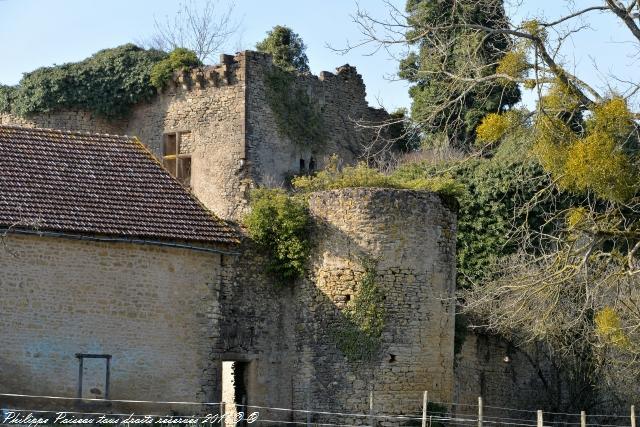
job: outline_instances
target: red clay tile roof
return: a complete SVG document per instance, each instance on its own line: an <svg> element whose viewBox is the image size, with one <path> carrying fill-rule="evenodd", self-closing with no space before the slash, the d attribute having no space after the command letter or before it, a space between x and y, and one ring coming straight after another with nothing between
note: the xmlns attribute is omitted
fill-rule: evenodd
<svg viewBox="0 0 640 427"><path fill-rule="evenodd" d="M35 228L42 230L78 234L106 235L136 239L192 241L212 243L237 243L238 237L232 228L205 208L164 169L138 140L130 137L5 126L0 126L0 227Z"/></svg>

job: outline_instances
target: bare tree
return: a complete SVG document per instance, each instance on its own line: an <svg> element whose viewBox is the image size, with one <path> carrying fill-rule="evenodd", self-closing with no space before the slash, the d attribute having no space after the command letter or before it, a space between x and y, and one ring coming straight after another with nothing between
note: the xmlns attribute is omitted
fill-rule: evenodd
<svg viewBox="0 0 640 427"><path fill-rule="evenodd" d="M154 28L155 32L148 40L142 42L146 47L167 51L180 47L189 49L195 52L201 62L210 63L215 61L214 55L220 52L224 45L229 42L232 35L239 29L240 25L234 18L235 3L230 3L224 7L219 0L206 0L201 4L193 0L185 0L179 4L177 13L173 17L165 16L164 20L154 19Z"/></svg>
<svg viewBox="0 0 640 427"><path fill-rule="evenodd" d="M500 5L494 0L411 2L415 7L443 7L442 19L420 20L422 12L408 13L388 3L388 17L378 18L359 8L354 18L365 38L346 49L369 47L373 50L404 48L406 57L420 45L444 59L410 70L412 80L421 81L446 77L447 86L422 109L422 116L413 118L427 131L430 123L442 121L456 127L461 118L454 107L465 101L465 95L488 82L509 82L534 89L537 96L537 109L514 126L526 128L533 141L532 158L542 166L541 173L548 183L513 216L527 218L535 213L543 219L543 224L515 223L511 237L519 249L518 254L496 265L488 280L478 283L462 295L468 313L473 315L475 326L499 333L521 344L543 342L562 362L563 368L592 388L587 394L603 386L617 384L617 390L638 395L634 381L640 374L640 189L640 136L638 132L640 79L610 72L599 74L606 84L598 88L581 76L585 65L580 66L567 55L580 32L588 31L592 14L604 14L619 22L616 31L628 39L628 61L637 61L640 44L640 3L636 0L595 0L588 2L566 1L567 10L565 14L516 22L506 19L486 25L466 15L470 4L486 10ZM478 44L494 36L509 37L509 51L494 63L480 63L474 58ZM482 122L490 125L478 151L500 142L501 131L513 126L512 117L497 109ZM462 58L453 68L448 61L453 46L470 48L455 52ZM593 51L593 63L598 65L597 52Z"/></svg>

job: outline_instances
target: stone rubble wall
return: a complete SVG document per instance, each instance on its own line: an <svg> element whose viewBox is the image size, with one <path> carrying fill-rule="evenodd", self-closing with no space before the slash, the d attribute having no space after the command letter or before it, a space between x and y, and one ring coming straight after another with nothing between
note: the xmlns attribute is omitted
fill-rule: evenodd
<svg viewBox="0 0 640 427"><path fill-rule="evenodd" d="M239 220L248 210L247 202L249 190L258 185L282 185L289 177L300 172L300 159L304 159L307 168L312 156L318 169L331 154L337 154L348 163L352 163L362 156L364 147L373 139L373 131L359 129L353 121L363 119L370 122L379 122L388 117L383 110L370 108L365 99L365 87L361 76L350 66L339 67L335 73L323 72L318 77L310 74L298 75L295 79L295 87L303 89L316 102L323 106L323 120L329 137L326 146L316 147L305 145L305 141L291 141L279 131L268 101L265 86L265 75L273 66L270 55L249 51L234 55L222 55L220 64L175 74L173 82L152 101L134 106L129 116L119 120L109 121L89 112L77 111L65 111L37 114L24 118L8 114L0 114L0 124L50 128L136 136L161 160L164 133L189 131L189 136L179 151L192 156L192 191L204 204L221 218Z"/></svg>
<svg viewBox="0 0 640 427"><path fill-rule="evenodd" d="M220 336L215 345L218 360L236 360L249 363L249 370L246 380L248 399L247 404L267 407L290 408L293 402L292 387L297 348L296 335L296 313L301 309L295 287L278 286L267 272L265 255L255 247L249 239L244 239L239 249L240 256L225 257L225 279L220 296L220 305L222 312L220 324ZM291 413L280 411L269 411L253 408L261 413L261 418L286 421L291 418Z"/></svg>
<svg viewBox="0 0 640 427"><path fill-rule="evenodd" d="M136 105L130 117L126 134L135 135L160 158L162 154L164 133L190 131L181 147L181 154L191 154L191 189L204 205L220 217L226 219L239 218L246 210L247 192L251 186L245 164L245 66L242 57L235 58L224 55L222 65L184 73L178 76L176 81L158 96L152 103Z"/></svg>
<svg viewBox="0 0 640 427"><path fill-rule="evenodd" d="M34 115L25 118L8 113L0 113L0 125L5 125L20 126L34 128L45 128L69 130L74 131L109 134L122 135L126 134L127 123L127 119L114 121L105 119L93 113L84 111L61 111Z"/></svg>
<svg viewBox="0 0 640 427"><path fill-rule="evenodd" d="M264 255L247 240L240 247L241 255L229 259L228 276L222 287L220 304L222 312L220 340L216 346L220 360L242 360L250 362L248 385L250 405L351 413L368 413L368 393L373 388L376 413L406 414L419 412L423 389L429 390L434 399L450 401L453 395L453 299L455 272L455 215L432 193L385 189L343 189L312 194L310 208L314 223L311 239L314 247L307 277L289 286L278 286L266 271ZM337 346L332 331L346 305L347 295L351 300L357 295L364 271L361 260L364 256L378 259L376 281L384 294L387 317L383 332L381 350L369 361L349 361ZM306 414L283 411L266 411L262 416L275 420L306 420ZM313 422L336 421L360 424L368 420L314 416Z"/></svg>
<svg viewBox="0 0 640 427"><path fill-rule="evenodd" d="M322 169L330 155L337 154L346 164L352 164L361 159L367 146L371 145L375 138L374 130L357 126L357 122L381 123L389 117L384 110L369 107L366 100L366 90L363 80L354 67L347 65L337 68L335 73L324 71L317 76L310 74L297 74L290 90L295 91L302 90L320 110L328 140L322 146L315 146L308 141L293 141L279 129L275 116L268 102L269 93L266 78L273 70L273 64L270 55L257 52L245 52L244 57L247 62L247 148L252 170L252 177L258 185L283 185L291 175L307 172L300 170L300 160L304 160L307 171L312 157L318 169Z"/></svg>
<svg viewBox="0 0 640 427"><path fill-rule="evenodd" d="M535 410L548 407L558 402L557 373L553 370L550 362L539 349L532 348L527 351L518 349L513 345L496 336L468 331L460 352L456 355L455 374L455 402L470 405L477 405L478 397L482 396L485 405ZM459 408L460 412L465 408Z"/></svg>
<svg viewBox="0 0 640 427"><path fill-rule="evenodd" d="M407 414L419 411L422 391L428 389L434 399L448 401L453 397L453 343L456 215L447 208L436 194L404 190L355 188L314 193L310 199L310 209L317 225L313 235L315 244L309 276L300 290L301 309L298 322L300 348L297 373L294 383L294 398L299 406L311 401L320 410L368 413L369 391L374 393L374 411L387 414ZM362 258L377 259L376 282L384 294L386 316L380 352L369 362L350 361L340 352L331 333L345 306L344 301L354 299L359 291L360 279L364 273Z"/></svg>
<svg viewBox="0 0 640 427"><path fill-rule="evenodd" d="M607 390L607 384L601 384L601 396L589 401L586 391L580 385L579 380L570 378L565 364L553 358L544 344L539 343L517 346L502 337L477 331L467 330L461 350L455 357L455 381L454 402L459 403L455 410L457 415L476 415L478 398L481 395L486 408L484 412L487 417L511 417L525 423L535 423L536 417L535 411L540 409L545 412L545 423L579 423L578 416L565 416L566 413L576 414L585 409L588 414L625 414L632 402L627 402L613 390ZM616 423L615 417L609 418L601 416L597 420L602 424Z"/></svg>

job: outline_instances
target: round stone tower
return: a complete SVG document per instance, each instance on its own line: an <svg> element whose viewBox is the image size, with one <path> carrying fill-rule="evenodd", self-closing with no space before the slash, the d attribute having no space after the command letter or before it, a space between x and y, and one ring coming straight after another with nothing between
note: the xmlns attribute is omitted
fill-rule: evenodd
<svg viewBox="0 0 640 427"><path fill-rule="evenodd" d="M303 309L299 313L298 335L299 367L294 383L294 406L365 413L369 412L369 393L373 391L375 412L389 414L409 414L420 410L422 392L426 389L433 400L451 401L453 391L455 255L456 217L454 205L441 196L429 192L389 189L355 188L320 192L310 196L310 210L316 224L313 232L314 248L309 274L300 290Z"/></svg>

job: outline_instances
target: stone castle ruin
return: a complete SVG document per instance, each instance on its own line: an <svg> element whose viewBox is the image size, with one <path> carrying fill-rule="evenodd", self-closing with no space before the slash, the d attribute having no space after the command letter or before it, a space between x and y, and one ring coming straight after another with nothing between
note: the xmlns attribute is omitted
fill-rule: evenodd
<svg viewBox="0 0 640 427"><path fill-rule="evenodd" d="M169 161L166 166L180 169L178 179L188 179L188 185L197 197L216 214L225 219L239 219L246 211L247 189L266 184L280 184L290 175L323 167L323 162L328 155L336 154L347 163L355 161L373 138L372 133L354 127L354 121L378 122L386 118L386 112L368 106L365 100L365 87L361 77L353 67L346 65L337 69L336 73L322 72L319 76L299 75L288 90L298 89L311 98L319 110L326 136L322 144L313 145L313 141L293 140L280 130L270 104L266 76L275 69L268 54L246 51L233 56L221 55L221 64L180 74L171 85L152 102L138 105L125 120L108 121L91 113L80 111L67 111L39 114L25 119L7 114L0 114L0 124L5 124L136 136L160 158L178 155L175 162Z"/></svg>
<svg viewBox="0 0 640 427"><path fill-rule="evenodd" d="M100 231L66 231L62 237L44 227L36 232L6 233L7 251L0 251L0 265L3 271L0 325L0 393L76 396L80 383L83 398L108 387L110 399L217 402L222 400L224 366L233 366L234 390L228 394L240 405L360 413L368 413L370 391L375 397L375 412L389 414L415 414L420 410L422 391L427 389L432 399L441 402L472 401L481 393L504 405L504 385L515 384L513 373L501 365L506 348L476 336L466 342L462 353L454 357L455 268L456 212L436 194L405 190L356 188L318 192L310 197L313 249L306 276L294 287L278 287L265 271L264 257L233 223L238 237L221 240L216 236L193 247L189 234L142 240L116 234L115 241L104 240ZM283 129L271 104L268 77L274 67L268 54L246 51L233 56L223 55L220 65L184 72L152 102L135 106L129 117L111 122L85 111L61 111L24 117L0 114L0 125L119 135L135 135L157 158L143 168L157 168L160 162L206 208L225 221L239 221L247 211L249 189L285 183L289 176L321 169L328 156L335 153L347 163L354 163L375 140L374 132L354 125L354 120L381 121L387 113L367 106L362 77L348 64L331 73L297 76L288 89L305 94L322 123L322 144L297 139ZM368 279L382 298L385 317L380 348L365 357L352 357L337 344L346 306L360 294ZM84 377L78 378L78 361L85 355L110 355L109 385L104 383L104 360L87 358ZM267 415L274 420L305 420L307 414L274 410ZM537 389L535 373L518 377L528 391ZM124 185L136 171L132 166L118 165ZM174 413L187 413L193 409L170 404ZM88 138L85 133L69 133L69 140ZM143 220L158 224L166 219L151 216ZM40 141L49 137L36 132L28 137ZM491 384L483 375L485 369L493 373ZM456 372L453 361L465 369ZM514 350L510 356L522 364Z"/></svg>

